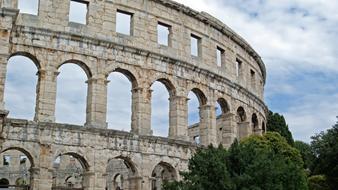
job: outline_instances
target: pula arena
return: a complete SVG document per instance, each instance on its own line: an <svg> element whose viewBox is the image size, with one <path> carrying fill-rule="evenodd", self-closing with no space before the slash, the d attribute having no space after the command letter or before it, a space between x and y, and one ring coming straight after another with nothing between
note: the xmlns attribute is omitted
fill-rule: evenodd
<svg viewBox="0 0 338 190"><path fill-rule="evenodd" d="M1 186L15 185L36 190L65 189L88 189L103 190L107 189L152 190L161 189L162 181L180 180L179 171L187 170L188 160L198 146L222 144L228 148L235 138L241 139L252 134L263 134L265 130L267 108L263 100L263 96L266 73L265 67L260 57L248 43L223 23L206 13L201 13L170 0L40 0L37 15L21 13L18 7L21 0L0 0L0 137L1 152L0 181ZM8 118L4 98L7 65L9 58L17 55L26 56L34 62L38 70L38 84L36 90L36 107L34 121ZM55 123L56 86L59 67L68 63L75 63L84 70L88 78L86 122L83 126L78 126ZM107 76L113 72L119 72L126 76L132 84L132 107L131 132L126 132L107 129L106 117L107 107ZM169 133L167 138L153 136L151 122L151 85L156 81L163 83L167 88L170 95L169 103ZM198 97L200 122L188 127L187 110L188 94L191 90ZM87 7L84 24L69 21L70 3L79 3ZM117 31L117 14L130 15L130 33L122 34ZM158 25L164 26L169 32L167 45L158 44ZM216 118L215 107L217 101L221 106L222 114ZM192 41L196 42L196 52L192 53ZM199 137L200 145L193 142Z"/></svg>

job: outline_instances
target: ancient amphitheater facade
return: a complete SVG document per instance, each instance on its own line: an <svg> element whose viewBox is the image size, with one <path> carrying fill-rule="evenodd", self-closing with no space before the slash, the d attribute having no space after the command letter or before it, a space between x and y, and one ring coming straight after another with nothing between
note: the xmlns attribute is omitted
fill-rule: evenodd
<svg viewBox="0 0 338 190"><path fill-rule="evenodd" d="M263 100L264 87L266 76L265 67L260 57L247 42L225 25L206 13L200 13L182 5L169 0L38 0L37 14L28 14L20 12L18 5L21 0L0 0L0 137L1 142L0 183L16 184L38 190L61 189L127 189L140 190L159 189L163 180L180 180L179 171L187 170L187 162L198 145L192 139L199 137L201 145L222 144L228 148L235 138L241 139L252 134L261 134L265 132L266 115L267 109ZM4 98L7 65L9 58L17 55L26 56L34 62L38 70L38 80L36 100L35 116L32 121L8 118ZM86 123L82 127L55 123L56 86L59 67L68 63L75 63L84 70L88 78ZM113 72L119 72L126 76L132 84L132 107L131 132L126 132L107 129L106 119L107 105L107 76ZM168 138L152 136L151 117L151 85L156 81L163 83L167 88L170 95L169 128ZM191 90L199 99L200 122L193 126L188 127L187 111L188 94ZM85 23L69 22L70 2L85 4L87 8ZM130 16L130 30L127 35L116 32L116 13L122 13ZM159 45L158 40L158 25L165 26L169 31L167 45ZM216 101L220 104L222 109L222 115L216 118L215 109ZM192 40L196 41L197 52L192 55L191 48Z"/></svg>

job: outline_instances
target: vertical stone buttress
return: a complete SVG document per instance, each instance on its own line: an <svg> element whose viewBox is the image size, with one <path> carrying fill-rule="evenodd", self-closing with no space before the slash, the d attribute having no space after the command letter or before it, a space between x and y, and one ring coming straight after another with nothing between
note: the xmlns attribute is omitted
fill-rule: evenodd
<svg viewBox="0 0 338 190"><path fill-rule="evenodd" d="M39 156L36 156L36 158L39 158L38 162L35 162L35 166L34 166L30 169L31 179L31 189L42 190L48 190L52 189L53 179L52 180L52 175L51 171L52 171L51 165L52 167L53 158L51 152L51 147L50 142L41 142L44 143L40 145L40 149Z"/></svg>
<svg viewBox="0 0 338 190"><path fill-rule="evenodd" d="M107 108L107 86L108 82L104 76L99 76L97 77L93 77L87 81L88 86L87 99L87 107L86 122L85 126L99 128L107 128L106 116Z"/></svg>
<svg viewBox="0 0 338 190"><path fill-rule="evenodd" d="M151 124L151 90L148 89L143 87L140 87L132 89L132 111L131 132L135 134L142 135L152 135Z"/></svg>
<svg viewBox="0 0 338 190"><path fill-rule="evenodd" d="M200 130L200 136L201 144L207 146L211 144L212 144L215 146L217 145L216 126L216 118L214 106L208 105L202 105L204 106L200 106L200 126L199 124Z"/></svg>
<svg viewBox="0 0 338 190"><path fill-rule="evenodd" d="M188 119L187 110L188 112L187 106L188 98L184 96L172 96L174 97L170 97L169 120L169 138L177 139L182 140L189 140L188 131Z"/></svg>
<svg viewBox="0 0 338 190"><path fill-rule="evenodd" d="M9 8L0 8L0 110L5 110L4 93L5 86L7 67L7 62L10 55L10 36L12 31L13 26L15 23L18 14L18 10ZM3 6L7 5L4 1L2 6ZM11 1L5 2L9 4Z"/></svg>
<svg viewBox="0 0 338 190"><path fill-rule="evenodd" d="M218 124L217 125L222 128L221 129L219 132L220 134L219 143L221 143L225 148L229 148L233 142L237 137L237 126L235 114L228 112L229 113L222 114L222 116L217 120ZM218 128L217 130L219 130Z"/></svg>
<svg viewBox="0 0 338 190"><path fill-rule="evenodd" d="M34 121L47 122L55 122L55 113L56 97L56 93L57 83L56 83L58 72L51 69L47 70L40 69L38 72L38 80L37 91L36 108Z"/></svg>

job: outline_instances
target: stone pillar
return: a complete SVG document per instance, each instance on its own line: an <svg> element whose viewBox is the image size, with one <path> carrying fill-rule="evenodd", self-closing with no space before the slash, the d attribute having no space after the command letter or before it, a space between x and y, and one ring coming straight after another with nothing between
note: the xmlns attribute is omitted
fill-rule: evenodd
<svg viewBox="0 0 338 190"><path fill-rule="evenodd" d="M10 53L10 40L9 42L11 31L12 29L15 21L18 14L18 10L5 8L1 8L0 11L0 63L0 110L5 110L4 95L5 84L7 68L7 63ZM7 0L6 3L12 2L11 0Z"/></svg>
<svg viewBox="0 0 338 190"><path fill-rule="evenodd" d="M169 138L177 139L180 140L184 140L188 141L189 140L188 131L188 114L187 116L188 105L187 107L188 98L184 96L173 96L175 97L170 97L169 120Z"/></svg>
<svg viewBox="0 0 338 190"><path fill-rule="evenodd" d="M217 146L216 126L216 121L215 110L214 106L208 105L204 105L199 108L200 110L200 126L199 124L200 130L200 136L201 144L205 146L212 144L215 146Z"/></svg>
<svg viewBox="0 0 338 190"><path fill-rule="evenodd" d="M107 108L107 85L108 81L106 80L104 76L102 76L98 78L92 78L87 81L88 86L87 101L87 109L86 122L85 126L89 127L102 128L107 128L106 116Z"/></svg>
<svg viewBox="0 0 338 190"><path fill-rule="evenodd" d="M6 77L7 67L7 57L6 55L4 56L0 56L0 110L4 110L5 109L4 94ZM3 48L1 47L0 47L1 50Z"/></svg>
<svg viewBox="0 0 338 190"><path fill-rule="evenodd" d="M136 88L132 89L132 111L131 132L140 135L152 135L151 124L151 91L150 89L142 88Z"/></svg>
<svg viewBox="0 0 338 190"><path fill-rule="evenodd" d="M95 179L95 173L90 171L85 171L83 174L83 189L86 190L104 190L103 185L102 183L101 187L96 187L95 181L94 177ZM102 176L102 173L101 174Z"/></svg>
<svg viewBox="0 0 338 190"><path fill-rule="evenodd" d="M36 102L35 121L46 122L55 122L55 110L56 100L57 76L60 72L41 70L41 68L38 72L38 76L37 93Z"/></svg>
<svg viewBox="0 0 338 190"><path fill-rule="evenodd" d="M250 135L252 130L251 131L250 122L238 122L237 125L238 134L239 140L240 140Z"/></svg>
<svg viewBox="0 0 338 190"><path fill-rule="evenodd" d="M9 112L5 110L1 110L0 108L0 150L2 150L2 146L4 141L3 130L4 132L5 121L7 116Z"/></svg>
<svg viewBox="0 0 338 190"><path fill-rule="evenodd" d="M217 120L217 128L221 128L222 130L219 131L219 143L221 143L225 148L229 148L233 142L237 137L237 126L235 114L229 112L224 114Z"/></svg>

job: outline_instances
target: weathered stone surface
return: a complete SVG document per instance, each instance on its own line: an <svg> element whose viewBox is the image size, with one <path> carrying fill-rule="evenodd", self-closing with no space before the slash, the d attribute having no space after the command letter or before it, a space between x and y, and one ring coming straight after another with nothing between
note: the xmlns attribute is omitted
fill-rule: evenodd
<svg viewBox="0 0 338 190"><path fill-rule="evenodd" d="M262 134L265 125L267 108L264 103L263 98L266 73L264 64L258 55L248 43L228 27L207 13L201 13L169 0L135 0L131 1L121 0L83 0L88 3L87 25L69 22L69 0L44 0L39 2L39 15L20 14L17 9L18 0L0 0L0 137L1 153L16 150L26 155L30 162L30 184L33 189L45 190L55 188L63 183L55 180L55 168L52 162L59 156L71 156L80 162L82 168L81 173L82 189L114 189L125 181L124 189L148 190L158 186L165 180L180 180L178 171L187 169L187 161L193 153L197 145L193 141L194 137L198 137L202 145L222 143L227 148L236 137L240 139L251 134ZM6 119L4 96L7 61L13 55L22 55L31 59L37 65L39 78L37 88L36 114L33 121ZM82 67L88 77L87 112L85 127L55 124L56 86L59 66L72 62ZM106 129L107 91L107 78L111 72L121 72L132 82L132 117L130 133ZM169 130L168 138L152 137L151 114L151 85L156 81L163 83L170 93ZM200 103L200 122L188 128L187 110L188 94L191 90L198 96ZM119 34L115 31L117 10L132 13L131 36ZM159 22L170 26L170 38L169 47L157 44L157 26ZM192 34L199 37L200 56L191 56L190 38ZM221 67L217 66L216 48L223 50ZM222 115L216 118L215 109L217 101L222 106ZM236 69L239 61L241 69ZM122 165L117 170L115 165ZM125 176L124 180L119 175Z"/></svg>

